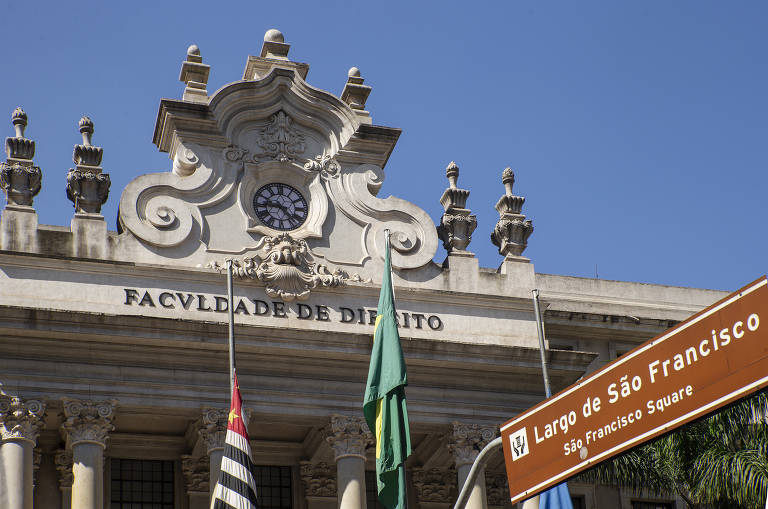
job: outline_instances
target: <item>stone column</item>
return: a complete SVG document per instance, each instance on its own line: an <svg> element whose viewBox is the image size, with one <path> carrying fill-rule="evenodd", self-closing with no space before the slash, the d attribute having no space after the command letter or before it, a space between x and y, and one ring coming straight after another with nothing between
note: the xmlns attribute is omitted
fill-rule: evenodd
<svg viewBox="0 0 768 509"><path fill-rule="evenodd" d="M73 478L71 493L71 509L103 509L103 490L104 452L109 431L114 430L113 422L116 401L92 401L63 398L64 419L61 429L68 449L72 451L73 464L72 468Z"/></svg>
<svg viewBox="0 0 768 509"><path fill-rule="evenodd" d="M458 495L456 483L456 472L451 469L431 469L417 468L412 471L414 488L420 509L448 509L452 508Z"/></svg>
<svg viewBox="0 0 768 509"><path fill-rule="evenodd" d="M337 497L339 509L366 509L365 466L365 451L367 445L373 443L372 436L363 417L336 415L332 415L328 426L325 431L327 441L333 449L337 468Z"/></svg>
<svg viewBox="0 0 768 509"><path fill-rule="evenodd" d="M200 425L199 434L203 441L204 449L209 458L209 496L212 496L214 490L219 477L221 462L223 456L225 443L228 415L228 410L213 408L204 408Z"/></svg>
<svg viewBox="0 0 768 509"><path fill-rule="evenodd" d="M71 451L63 450L59 450L55 455L54 459L56 467L59 473L59 487L61 494L61 509L71 509L71 499L73 479L72 466L73 459Z"/></svg>
<svg viewBox="0 0 768 509"><path fill-rule="evenodd" d="M337 484L333 466L324 462L314 463L304 461L300 463L300 476L305 492L305 497L307 504L307 509L332 509L336 506L337 494Z"/></svg>
<svg viewBox="0 0 768 509"><path fill-rule="evenodd" d="M448 438L448 446L454 460L457 471L458 483L458 491L460 492L467 478L472 465L479 453L496 435L496 427L480 426L476 424L467 424L455 422L452 425L452 430ZM465 509L487 509L484 468L476 478Z"/></svg>
<svg viewBox="0 0 768 509"><path fill-rule="evenodd" d="M188 455L181 456L182 464L182 470L184 475L189 501L189 509L206 509L209 505L210 474L209 471L210 467L208 457L204 456L195 457Z"/></svg>
<svg viewBox="0 0 768 509"><path fill-rule="evenodd" d="M3 508L14 509L33 509L33 451L40 431L44 424L42 420L46 406L38 400L31 400L23 401L16 397L2 396L0 400L0 465L0 471L4 472L3 478L0 478L0 504Z"/></svg>

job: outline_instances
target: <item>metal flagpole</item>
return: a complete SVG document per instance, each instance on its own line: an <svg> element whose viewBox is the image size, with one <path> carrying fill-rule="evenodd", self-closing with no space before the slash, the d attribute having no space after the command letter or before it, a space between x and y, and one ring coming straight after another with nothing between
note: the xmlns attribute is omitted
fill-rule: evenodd
<svg viewBox="0 0 768 509"><path fill-rule="evenodd" d="M545 389L546 398L548 398L552 395L546 363L544 337L544 333L539 306L539 289L532 289L534 309L536 320L540 352L541 363Z"/></svg>
<svg viewBox="0 0 768 509"><path fill-rule="evenodd" d="M390 229L384 229L385 239L385 253L389 254L390 258L390 279L391 283L390 287L392 292L393 302L395 301L395 291L393 279L393 275L391 259L390 235L391 234Z"/></svg>
<svg viewBox="0 0 768 509"><path fill-rule="evenodd" d="M234 392L235 355L234 332L234 314L233 291L233 263L231 259L226 260L227 266L227 281L228 303L228 316L229 320L228 327L229 366L230 384L230 397Z"/></svg>

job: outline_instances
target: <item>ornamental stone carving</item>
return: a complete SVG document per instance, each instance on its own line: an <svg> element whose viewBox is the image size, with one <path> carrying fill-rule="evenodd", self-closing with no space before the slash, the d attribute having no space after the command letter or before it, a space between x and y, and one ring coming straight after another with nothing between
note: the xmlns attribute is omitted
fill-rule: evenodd
<svg viewBox="0 0 768 509"><path fill-rule="evenodd" d="M420 503L450 503L457 497L457 478L455 470L449 469L429 469L417 468L413 470L413 483L416 493L417 498Z"/></svg>
<svg viewBox="0 0 768 509"><path fill-rule="evenodd" d="M453 422L451 431L448 437L448 448L454 458L455 466L459 468L464 465L472 464L477 457L480 451L491 441L495 438L497 431L496 427Z"/></svg>
<svg viewBox="0 0 768 509"><path fill-rule="evenodd" d="M113 400L103 401L77 400L63 397L62 402L64 409L64 421L60 427L69 449L81 442L94 443L106 448L108 433L115 428L113 424L117 402Z"/></svg>
<svg viewBox="0 0 768 509"><path fill-rule="evenodd" d="M214 408L204 408L202 417L200 421L200 428L198 432L203 441L205 447L206 453L210 455L213 450L224 449L229 410Z"/></svg>
<svg viewBox="0 0 768 509"><path fill-rule="evenodd" d="M334 451L335 459L337 461L341 458L348 456L357 456L365 459L365 451L367 446L373 444L373 438L363 417L339 415L335 414L330 416L330 423L325 429L326 440Z"/></svg>
<svg viewBox="0 0 768 509"><path fill-rule="evenodd" d="M336 469L335 467L324 462L317 463L313 463L303 460L300 464L300 475L305 491L305 497L337 497Z"/></svg>
<svg viewBox="0 0 768 509"><path fill-rule="evenodd" d="M325 179L338 177L341 170L340 164L332 157L326 154L316 156L314 160L310 159L305 163L304 168L305 170L318 172Z"/></svg>
<svg viewBox="0 0 768 509"><path fill-rule="evenodd" d="M365 111L365 105L368 97L373 87L363 84L364 80L358 67L351 67L348 72L348 78L340 97L360 118L362 122L371 123L369 112Z"/></svg>
<svg viewBox="0 0 768 509"><path fill-rule="evenodd" d="M257 136L257 144L263 151L255 156L260 159L271 159L283 162L293 160L298 156L304 153L306 146L304 136L299 130L294 127L292 118L281 110L271 117L267 126L260 130Z"/></svg>
<svg viewBox="0 0 768 509"><path fill-rule="evenodd" d="M0 396L0 438L2 441L13 440L24 440L35 443L44 424L43 419L45 411L45 404L36 400L30 400L24 401L17 397Z"/></svg>
<svg viewBox="0 0 768 509"><path fill-rule="evenodd" d="M509 490L506 473L497 473L489 474L487 471L485 476L486 482L486 494L489 506L510 506Z"/></svg>
<svg viewBox="0 0 768 509"><path fill-rule="evenodd" d="M253 256L233 261L233 273L236 277L259 280L266 284L266 293L271 297L288 302L295 300L307 300L312 289L319 287L333 287L342 286L350 281L363 282L357 273L351 276L337 268L333 273L324 265L313 262L313 257L307 244L303 239L294 239L286 232L273 237L264 237L260 252ZM208 265L218 271L225 271L225 266L215 262Z"/></svg>
<svg viewBox="0 0 768 509"><path fill-rule="evenodd" d="M527 246L527 241L533 231L532 221L526 219L521 210L526 198L513 195L512 190L514 182L514 173L510 168L506 168L502 175L502 182L505 187L505 194L498 201L495 207L500 214L500 218L494 230L491 234L491 240L499 249L499 253L507 259L520 259L523 252Z"/></svg>
<svg viewBox="0 0 768 509"><path fill-rule="evenodd" d="M59 485L60 489L71 489L73 480L73 473L72 469L73 461L73 457L71 451L67 450L58 450L54 456L54 460L56 468L59 473Z"/></svg>
<svg viewBox="0 0 768 509"><path fill-rule="evenodd" d="M459 174L459 168L453 160L446 169L446 176L449 181L449 186L444 192L440 199L445 211L440 224L437 228L438 235L449 254L470 254L465 250L471 241L471 236L477 225L476 216L471 214L470 210L465 207L470 191L456 187Z"/></svg>
<svg viewBox="0 0 768 509"><path fill-rule="evenodd" d="M210 486L209 460L206 456L195 457L188 455L181 455L182 465L182 470L185 480L187 492L199 492L208 493Z"/></svg>
<svg viewBox="0 0 768 509"><path fill-rule="evenodd" d="M67 196L74 204L76 213L99 214L102 206L107 200L111 183L110 176L102 171L101 165L103 151L102 147L93 146L91 142L95 126L89 117L85 116L79 120L79 128L84 143L74 146L73 158L76 168L70 169L67 175Z"/></svg>
<svg viewBox="0 0 768 509"><path fill-rule="evenodd" d="M7 137L5 144L7 159L6 163L0 163L0 185L6 194L8 205L17 206L32 207L33 199L40 191L42 174L40 168L34 165L32 160L35 153L35 142L24 137L24 133L27 123L27 115L20 107L15 109L12 115L12 120L15 130L15 137Z"/></svg>

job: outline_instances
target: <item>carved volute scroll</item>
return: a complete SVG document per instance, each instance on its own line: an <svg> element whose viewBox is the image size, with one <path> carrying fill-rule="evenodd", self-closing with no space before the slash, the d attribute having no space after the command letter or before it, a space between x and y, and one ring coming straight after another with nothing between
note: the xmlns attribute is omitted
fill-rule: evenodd
<svg viewBox="0 0 768 509"><path fill-rule="evenodd" d="M24 137L24 132L27 125L27 114L20 107L15 109L12 115L12 120L15 130L15 136L6 138L5 144L7 159L6 163L0 163L0 186L6 194L8 206L32 207L34 196L38 194L41 188L42 173L39 167L33 164L33 159L35 152L35 142Z"/></svg>
<svg viewBox="0 0 768 509"><path fill-rule="evenodd" d="M81 442L95 443L105 448L109 433L114 429L113 421L117 402L112 400L106 401L99 401L79 400L63 397L62 402L64 410L64 420L61 426L61 432L66 441L68 449Z"/></svg>
<svg viewBox="0 0 768 509"><path fill-rule="evenodd" d="M17 397L13 397L0 395L0 441L13 440L24 440L35 444L41 430L44 425L43 418L45 411L45 404L36 400L23 400Z"/></svg>

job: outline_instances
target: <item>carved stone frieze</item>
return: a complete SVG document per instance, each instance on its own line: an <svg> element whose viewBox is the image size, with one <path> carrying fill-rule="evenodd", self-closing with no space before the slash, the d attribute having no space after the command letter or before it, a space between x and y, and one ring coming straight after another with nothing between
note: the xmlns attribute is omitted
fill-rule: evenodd
<svg viewBox="0 0 768 509"><path fill-rule="evenodd" d="M450 503L455 499L457 492L457 476L455 470L449 469L438 469L436 468L430 469L417 468L413 470L413 485L416 492L417 500L421 503L429 502L436 503Z"/></svg>
<svg viewBox="0 0 768 509"><path fill-rule="evenodd" d="M266 284L266 293L271 297L285 301L306 300L312 289L319 287L333 287L342 286L351 281L364 282L357 273L351 276L339 269L331 272L326 265L315 263L305 240L292 238L287 232L273 237L264 237L260 252L251 257L246 257L240 260L233 260L233 272L236 277L259 280ZM225 265L214 262L208 265L218 271L225 270Z"/></svg>
<svg viewBox="0 0 768 509"><path fill-rule="evenodd" d="M508 482L506 473L497 473L491 474L486 472L485 476L486 482L486 494L489 506L511 506L510 500Z"/></svg>
<svg viewBox="0 0 768 509"><path fill-rule="evenodd" d="M210 486L210 461L206 456L195 457L188 455L181 455L182 465L182 470L185 480L187 492L201 492L208 493Z"/></svg>
<svg viewBox="0 0 768 509"><path fill-rule="evenodd" d="M472 464L477 457L479 453L488 443L494 439L497 433L497 427L453 422L451 431L448 437L448 446L449 450L454 457L455 465L458 468L464 465Z"/></svg>
<svg viewBox="0 0 768 509"><path fill-rule="evenodd" d="M335 414L330 416L330 424L324 429L326 440L333 450L336 460L346 456L357 456L365 458L365 451L367 447L373 443L373 437L363 417L340 415Z"/></svg>
<svg viewBox="0 0 768 509"><path fill-rule="evenodd" d="M200 421L200 427L198 432L203 441L207 455L217 449L223 449L225 444L226 432L228 421L228 410L215 408L204 408L202 417Z"/></svg>
<svg viewBox="0 0 768 509"><path fill-rule="evenodd" d="M533 231L532 221L526 219L521 212L525 199L524 197L512 195L512 189L514 182L514 173L510 168L506 168L502 175L502 182L505 187L505 194L500 198L495 207L500 214L500 218L491 234L491 240L499 249L499 253L509 259L521 258L522 253L527 246L527 241Z"/></svg>
<svg viewBox="0 0 768 509"><path fill-rule="evenodd" d="M35 443L44 424L43 419L45 411L45 404L36 400L28 400L24 401L17 397L0 396L0 441L13 440L25 440Z"/></svg>
<svg viewBox="0 0 768 509"><path fill-rule="evenodd" d="M110 176L104 173L100 166L104 149L92 145L91 141L94 130L93 123L87 116L80 118L79 127L84 143L74 146L73 159L77 167L69 170L66 177L67 183L67 196L74 204L76 213L82 213L99 214L102 206L108 198L111 183Z"/></svg>
<svg viewBox="0 0 768 509"><path fill-rule="evenodd" d="M337 497L336 467L323 462L315 463L304 461L300 462L300 475L305 491L305 497Z"/></svg>
<svg viewBox="0 0 768 509"><path fill-rule="evenodd" d="M41 188L42 173L39 167L34 165L32 160L35 153L35 142L24 137L24 133L27 123L27 114L20 108L15 108L12 117L16 136L6 138L5 146L8 159L5 163L0 163L0 186L6 194L8 205L32 206L34 196L38 194Z"/></svg>
<svg viewBox="0 0 768 509"><path fill-rule="evenodd" d="M96 443L105 448L108 437L108 433L115 428L113 424L117 402L113 400L105 401L94 401L63 398L62 402L64 410L64 421L60 427L67 444L68 449L80 442Z"/></svg>
<svg viewBox="0 0 768 509"><path fill-rule="evenodd" d="M59 473L59 485L60 489L71 489L73 480L73 473L72 469L73 461L73 457L71 451L67 450L58 450L54 456L54 460L56 468Z"/></svg>

